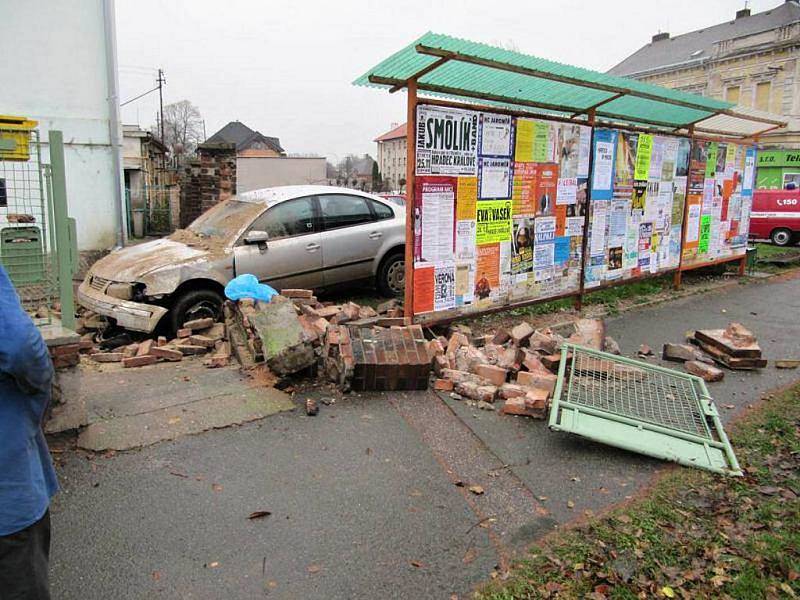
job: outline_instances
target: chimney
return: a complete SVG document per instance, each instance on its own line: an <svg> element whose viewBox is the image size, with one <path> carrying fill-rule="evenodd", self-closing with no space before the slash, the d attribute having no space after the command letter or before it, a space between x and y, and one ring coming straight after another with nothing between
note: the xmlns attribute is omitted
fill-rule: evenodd
<svg viewBox="0 0 800 600"><path fill-rule="evenodd" d="M667 32L660 32L652 36L652 43L656 42L669 39L671 35Z"/></svg>
<svg viewBox="0 0 800 600"><path fill-rule="evenodd" d="M735 15L735 19L737 20L741 18L747 17L751 15L751 12L749 8L745 8L738 10Z"/></svg>

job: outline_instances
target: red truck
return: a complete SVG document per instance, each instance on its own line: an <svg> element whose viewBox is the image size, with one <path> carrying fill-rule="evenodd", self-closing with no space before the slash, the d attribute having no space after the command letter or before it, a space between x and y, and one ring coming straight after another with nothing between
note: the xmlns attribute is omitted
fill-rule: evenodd
<svg viewBox="0 0 800 600"><path fill-rule="evenodd" d="M757 239L769 239L778 246L787 246L800 240L800 189L792 190L755 190L752 205L749 237Z"/></svg>

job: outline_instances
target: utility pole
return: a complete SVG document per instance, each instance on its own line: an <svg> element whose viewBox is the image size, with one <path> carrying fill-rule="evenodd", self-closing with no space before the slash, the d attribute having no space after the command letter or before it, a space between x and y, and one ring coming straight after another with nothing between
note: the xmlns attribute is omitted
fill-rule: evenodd
<svg viewBox="0 0 800 600"><path fill-rule="evenodd" d="M160 112L160 134L161 142L164 143L164 125L163 102L163 97L162 88L166 81L164 77L163 71L160 67L158 70L158 80L157 78L159 94Z"/></svg>

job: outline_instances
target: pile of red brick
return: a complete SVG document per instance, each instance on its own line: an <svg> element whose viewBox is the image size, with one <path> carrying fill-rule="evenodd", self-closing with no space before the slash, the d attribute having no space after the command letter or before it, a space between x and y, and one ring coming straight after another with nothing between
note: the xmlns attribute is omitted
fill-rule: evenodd
<svg viewBox="0 0 800 600"><path fill-rule="evenodd" d="M494 334L480 337L472 336L470 331L462 326L453 327L449 338L438 338L427 342L437 377L434 387L438 390L453 392L456 396L477 402L479 407L493 410L495 402L502 401L503 414L522 415L537 418L545 418L551 397L555 389L559 365L562 358L559 349L564 340L594 348L607 350L616 344L606 336L602 320L581 319L575 322L573 330L567 338L550 329L536 330L528 323L522 322L509 330L501 329Z"/></svg>
<svg viewBox="0 0 800 600"><path fill-rule="evenodd" d="M145 366L161 362L180 362L184 356L204 355L209 354L205 361L207 367L220 367L228 365L231 357L230 345L226 338L226 329L224 323L216 323L210 317L186 322L183 328L177 331L176 338L171 340L162 336L155 339L149 339L124 345L109 351L101 351L92 341L93 333L84 334L85 351L93 361L100 363L119 363L126 368Z"/></svg>

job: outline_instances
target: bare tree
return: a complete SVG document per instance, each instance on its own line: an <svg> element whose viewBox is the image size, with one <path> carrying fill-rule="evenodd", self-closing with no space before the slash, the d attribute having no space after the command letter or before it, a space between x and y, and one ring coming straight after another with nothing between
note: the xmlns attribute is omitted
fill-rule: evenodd
<svg viewBox="0 0 800 600"><path fill-rule="evenodd" d="M169 104L164 107L164 143L174 155L193 153L197 146L202 140L203 128L201 115L197 107L187 100L182 100L175 103ZM158 135L159 127L157 123L152 128L152 132Z"/></svg>

